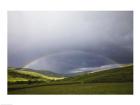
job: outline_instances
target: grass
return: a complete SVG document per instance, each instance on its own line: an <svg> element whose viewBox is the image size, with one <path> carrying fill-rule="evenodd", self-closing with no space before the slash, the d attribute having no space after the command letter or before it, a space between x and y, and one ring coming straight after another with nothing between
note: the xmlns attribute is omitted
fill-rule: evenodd
<svg viewBox="0 0 140 105"><path fill-rule="evenodd" d="M26 75L31 75L31 76L40 78L45 79L54 80L61 79L56 77L44 75L36 72L30 71L25 71L21 70L23 71L17 71L18 73Z"/></svg>
<svg viewBox="0 0 140 105"><path fill-rule="evenodd" d="M8 83L13 83L11 84L18 82L19 83L20 82L24 82L22 83L33 81L31 82L35 81L33 82L37 81L38 82L41 81L39 82L43 81L42 82L46 81L55 80L64 79L62 77L58 77L50 76L35 72L36 71L30 71L27 69L23 69L13 68L9 68L8 71Z"/></svg>
<svg viewBox="0 0 140 105"><path fill-rule="evenodd" d="M8 92L8 94L133 94L133 83L129 82L131 83L100 83L84 84L79 84L63 85L59 85L47 86L43 86L27 88L11 91Z"/></svg>
<svg viewBox="0 0 140 105"><path fill-rule="evenodd" d="M101 71L93 73L89 73L76 76L68 78L67 78L61 81L74 81L72 82L76 81L75 82L77 81L85 83L93 83L97 82L95 83L99 82L97 83L108 82L133 82L133 66L126 66L128 67L118 68L117 68L109 70Z"/></svg>

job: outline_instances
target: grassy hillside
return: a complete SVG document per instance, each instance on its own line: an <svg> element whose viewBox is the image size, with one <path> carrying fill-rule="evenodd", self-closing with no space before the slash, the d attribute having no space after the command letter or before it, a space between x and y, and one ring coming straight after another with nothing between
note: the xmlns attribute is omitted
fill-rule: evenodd
<svg viewBox="0 0 140 105"><path fill-rule="evenodd" d="M9 84L16 83L23 83L30 82L28 83L35 82L46 82L51 80L64 79L62 77L58 77L47 75L42 74L37 72L26 69L16 68L8 68L8 82Z"/></svg>
<svg viewBox="0 0 140 105"><path fill-rule="evenodd" d="M133 66L127 66L125 67L118 68L107 70L101 71L92 73L88 73L72 77L66 78L63 80L61 81L69 81L73 82L88 83L97 83L112 82L133 82Z"/></svg>
<svg viewBox="0 0 140 105"><path fill-rule="evenodd" d="M63 75L49 71L43 70L34 70L35 72L45 75L53 77L59 77L57 78L62 77L63 77ZM32 69L31 71L33 71ZM29 71L30 71L30 70L29 69Z"/></svg>

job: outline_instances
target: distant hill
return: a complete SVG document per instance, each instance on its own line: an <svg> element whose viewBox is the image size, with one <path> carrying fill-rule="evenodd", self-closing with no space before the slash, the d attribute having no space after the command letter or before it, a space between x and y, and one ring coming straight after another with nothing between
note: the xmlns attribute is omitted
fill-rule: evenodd
<svg viewBox="0 0 140 105"><path fill-rule="evenodd" d="M70 77L69 76L64 78L63 76L59 76L54 73L50 72L39 71L35 71L30 69L16 68L9 68L8 71L8 81L9 83L29 81L30 82L51 81L49 80L59 80L57 81L52 81L48 83L51 84L61 84L78 83L100 83L117 82L133 82L133 65L125 65L117 68L105 69L101 69L94 71L94 70L83 72L79 74L74 75Z"/></svg>
<svg viewBox="0 0 140 105"><path fill-rule="evenodd" d="M87 72L79 75L66 78L61 81L69 82L67 81L71 82L74 82L79 83L77 82L84 83L98 83L113 82L133 82L133 65L125 65L127 66L117 68L113 68L113 69L106 70L95 72Z"/></svg>
<svg viewBox="0 0 140 105"><path fill-rule="evenodd" d="M35 72L49 76L58 77L62 77L62 75L57 73L52 72L47 70L35 70L27 68L16 68L10 67L7 69L11 70L15 70L26 71L30 71Z"/></svg>
<svg viewBox="0 0 140 105"><path fill-rule="evenodd" d="M54 75L55 73L53 75L49 73L45 75L44 74L40 72L41 73L32 70L30 69L17 68L9 67L8 70L8 83L16 83L14 82L18 83L33 82L39 82L43 81L41 82L45 81L54 80L63 79L63 77L62 77L58 76L60 77Z"/></svg>
<svg viewBox="0 0 140 105"><path fill-rule="evenodd" d="M49 76L56 77L63 77L63 75L49 71L45 70L34 70L30 69L27 71L31 71L35 72Z"/></svg>
<svg viewBox="0 0 140 105"><path fill-rule="evenodd" d="M109 64L111 65L106 65L98 67L92 67L82 68L78 68L71 70L72 71L68 74L64 74L64 76L68 76L68 77L81 75L82 74L92 73L102 71L108 70L116 68L122 68L128 66L132 66L132 64Z"/></svg>

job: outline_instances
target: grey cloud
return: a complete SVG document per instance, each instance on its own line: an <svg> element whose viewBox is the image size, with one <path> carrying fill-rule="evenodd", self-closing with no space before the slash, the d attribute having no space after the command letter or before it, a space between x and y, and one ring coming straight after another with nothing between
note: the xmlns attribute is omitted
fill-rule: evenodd
<svg viewBox="0 0 140 105"><path fill-rule="evenodd" d="M25 65L32 61L41 57L55 53L66 51L77 50L89 52L95 54L99 54L108 57L113 60L119 63L132 63L133 61L133 11L43 11L37 12L29 11L31 12L23 11L9 11L8 14L8 66L15 66L20 67Z"/></svg>

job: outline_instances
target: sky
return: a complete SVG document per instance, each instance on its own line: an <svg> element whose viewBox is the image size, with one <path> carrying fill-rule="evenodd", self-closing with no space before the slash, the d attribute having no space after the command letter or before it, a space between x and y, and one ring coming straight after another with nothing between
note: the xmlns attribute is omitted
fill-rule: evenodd
<svg viewBox="0 0 140 105"><path fill-rule="evenodd" d="M96 67L111 64L116 64L114 63L120 64L133 63L133 11L9 11L8 14L8 67L25 67L35 69L46 69L50 70L54 72L62 73L66 73L70 72L70 70L78 68Z"/></svg>

